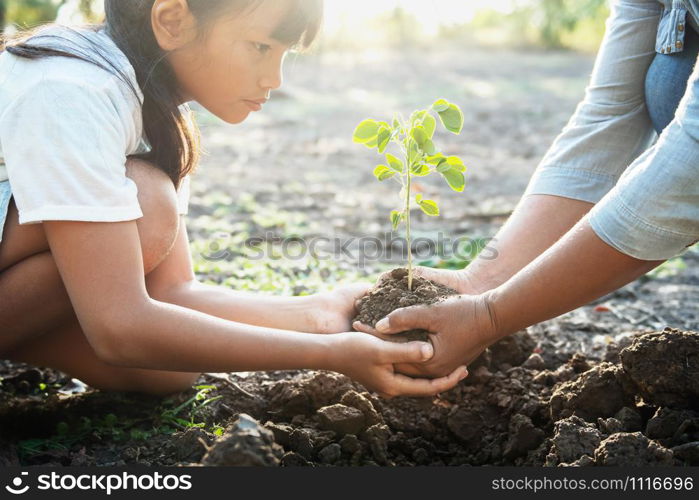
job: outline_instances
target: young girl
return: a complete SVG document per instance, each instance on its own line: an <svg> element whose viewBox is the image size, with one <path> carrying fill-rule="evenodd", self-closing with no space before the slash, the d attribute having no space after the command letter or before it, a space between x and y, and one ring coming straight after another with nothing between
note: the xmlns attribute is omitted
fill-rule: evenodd
<svg viewBox="0 0 699 500"><path fill-rule="evenodd" d="M185 104L194 100L227 123L239 123L258 110L282 82L281 67L288 50L308 47L318 32L323 0L105 0L106 24L88 29L52 26L8 43L0 58L0 331L0 357L59 369L102 390L132 390L164 395L190 387L202 372L309 368L341 371L382 395L432 395L452 387L467 374L463 365L441 379L414 379L394 372L394 363L421 363L433 356L430 343L397 344L349 330L355 301L367 288L360 285L306 298L252 296L197 282L192 269L186 226L188 179L197 162L197 143Z"/></svg>

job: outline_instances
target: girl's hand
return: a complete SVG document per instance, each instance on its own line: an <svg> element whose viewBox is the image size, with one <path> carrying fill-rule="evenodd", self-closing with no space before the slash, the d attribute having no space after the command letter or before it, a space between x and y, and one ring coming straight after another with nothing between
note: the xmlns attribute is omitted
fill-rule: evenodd
<svg viewBox="0 0 699 500"><path fill-rule="evenodd" d="M398 372L418 376L429 376L442 377L463 365L468 365L474 360L489 346L503 336L497 331L497 322L490 307L488 294L482 295L461 295L450 297L430 306L415 306L396 310L377 323L375 329L357 322L353 325L356 330L384 339L391 335L412 329L424 329L430 332L429 337L435 352L434 357L425 363L402 364L395 367Z"/></svg>
<svg viewBox="0 0 699 500"><path fill-rule="evenodd" d="M333 291L312 296L314 302L309 308L309 312L312 316L311 323L313 326L312 333L334 333L349 332L352 328L352 321L357 313L355 304L359 299L365 295L372 285L371 284L358 283L339 287Z"/></svg>
<svg viewBox="0 0 699 500"><path fill-rule="evenodd" d="M458 366L446 376L430 379L409 377L395 371L394 364L407 364L411 366L420 366L433 356L434 351L430 343L420 342L397 343L384 341L376 337L357 332L335 334L333 337L337 344L333 346L331 369L343 373L385 398L391 398L397 396L433 396L452 388L469 374L465 366Z"/></svg>

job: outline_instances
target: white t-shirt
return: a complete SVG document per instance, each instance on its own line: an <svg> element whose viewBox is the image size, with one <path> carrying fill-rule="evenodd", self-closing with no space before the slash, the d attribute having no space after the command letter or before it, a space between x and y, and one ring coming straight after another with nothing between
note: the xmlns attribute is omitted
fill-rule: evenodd
<svg viewBox="0 0 699 500"><path fill-rule="evenodd" d="M143 216L137 197L137 186L126 174L127 156L147 152L150 146L143 137L142 111L140 103L143 97L130 62L104 30L97 32L79 28L80 33L97 42L102 50L128 76L138 93L138 99L127 85L114 74L85 61L63 57L50 57L34 60L19 58L4 51L0 56L0 181L9 180L18 210L20 224L40 223L46 220L61 220L110 222L133 220ZM47 45L54 43L48 35L56 34L78 41L90 56L94 53L89 44L65 28L51 25L41 31L42 38L32 43ZM190 176L186 176L178 191L178 214L188 214Z"/></svg>

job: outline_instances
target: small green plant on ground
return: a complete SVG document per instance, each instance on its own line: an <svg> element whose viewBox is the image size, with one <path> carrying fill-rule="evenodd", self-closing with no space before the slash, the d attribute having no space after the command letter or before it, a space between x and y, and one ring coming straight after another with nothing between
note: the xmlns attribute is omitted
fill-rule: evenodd
<svg viewBox="0 0 699 500"><path fill-rule="evenodd" d="M411 220L410 215L412 200L411 186L414 177L424 177L434 173L440 173L454 192L463 192L465 185L465 175L466 167L461 158L454 156L446 156L439 152L433 140L438 120L430 113L435 112L447 131L459 135L464 125L464 117L460 107L443 99L438 99L428 109L414 111L407 122L400 116L394 116L392 123L370 119L363 120L356 128L353 135L354 142L361 144L385 156L386 162L375 167L374 174L379 181L394 179L401 185L400 199L404 201L402 209L392 211L390 215L393 230L397 229L400 223L405 221L408 253L408 289L412 291L413 271L411 243ZM425 198L419 192L414 198L415 202L427 216L438 216L440 212L437 202ZM386 152L392 143L400 150L400 158Z"/></svg>
<svg viewBox="0 0 699 500"><path fill-rule="evenodd" d="M160 415L162 423L170 425L182 430L192 427L206 428L206 422L196 422L195 418L202 409L213 402L222 398L222 395L211 397L209 393L217 389L215 385L198 385L193 388L198 391L191 397L174 408L164 410ZM220 434L223 429L216 425L212 431L216 434ZM183 418L184 415L189 418Z"/></svg>

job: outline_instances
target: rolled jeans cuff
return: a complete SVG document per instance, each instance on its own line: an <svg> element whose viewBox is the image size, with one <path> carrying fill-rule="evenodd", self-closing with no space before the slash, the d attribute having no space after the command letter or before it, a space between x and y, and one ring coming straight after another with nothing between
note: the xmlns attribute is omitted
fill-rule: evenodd
<svg viewBox="0 0 699 500"><path fill-rule="evenodd" d="M634 212L617 197L596 205L590 212L588 218L591 228L603 241L617 250L625 254L640 260L654 261L667 260L676 256L698 241L696 235L690 235L673 231L653 225Z"/></svg>

